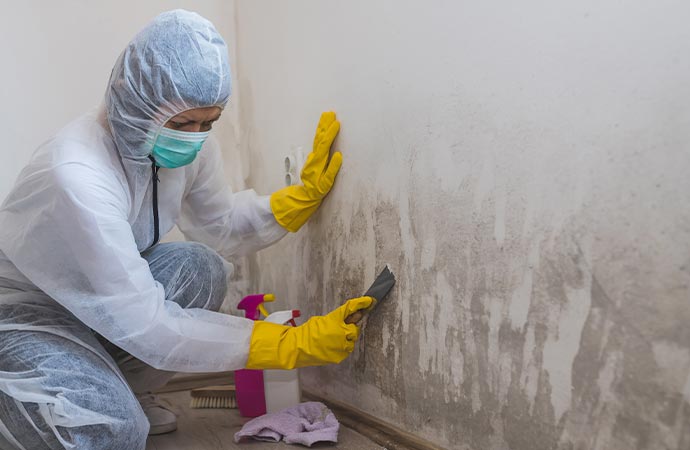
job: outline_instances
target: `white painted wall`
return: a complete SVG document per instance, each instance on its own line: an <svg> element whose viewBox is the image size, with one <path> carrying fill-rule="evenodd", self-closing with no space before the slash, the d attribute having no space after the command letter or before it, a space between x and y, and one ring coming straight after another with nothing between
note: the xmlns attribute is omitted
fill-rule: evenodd
<svg viewBox="0 0 690 450"><path fill-rule="evenodd" d="M2 103L0 118L3 134L2 162L0 166L0 199L5 197L19 172L37 146L71 120L99 104L103 97L111 69L117 57L131 38L154 16L166 10L184 8L198 12L213 21L232 49L234 32L233 1L213 0L192 1L156 0L138 1L132 0L97 2L78 0L44 1L40 0L14 1L4 0L1 5L0 24L0 53L3 58L0 74L0 96ZM226 140L232 140L230 120L228 113L227 124L223 126Z"/></svg>
<svg viewBox="0 0 690 450"><path fill-rule="evenodd" d="M687 448L690 444L690 331L690 207L690 7L687 2L664 0L549 2L336 0L256 0L236 2L242 142L252 184L265 193L282 187L282 155L293 145L309 146L320 110L335 109L343 127L335 147L344 153L344 165L333 192L306 228L257 256L254 274L257 292L276 292L279 303L313 314L328 311L348 297L359 295L384 263L389 263L400 279L394 294L371 319L355 354L342 365L303 372L305 386L358 407L449 448L495 449L584 448Z"/></svg>

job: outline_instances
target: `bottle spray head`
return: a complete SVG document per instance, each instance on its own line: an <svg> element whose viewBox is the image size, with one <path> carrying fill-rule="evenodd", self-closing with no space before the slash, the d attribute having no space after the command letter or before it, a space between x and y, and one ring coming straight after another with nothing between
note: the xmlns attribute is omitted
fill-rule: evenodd
<svg viewBox="0 0 690 450"><path fill-rule="evenodd" d="M264 302L271 302L275 301L275 294L255 294L244 297L238 304L237 308L245 311L245 317L252 320L260 320L260 313L268 317L268 313L263 305Z"/></svg>
<svg viewBox="0 0 690 450"><path fill-rule="evenodd" d="M265 308L264 303L268 302L272 302L275 301L275 295L273 294L264 294L263 297L263 303L261 303L257 306L262 315L263 314L264 318L268 317L269 313L268 312Z"/></svg>
<svg viewBox="0 0 690 450"><path fill-rule="evenodd" d="M288 322L294 327L298 326L297 325L294 319L300 317L301 315L301 314L300 310L292 310L292 317Z"/></svg>
<svg viewBox="0 0 690 450"><path fill-rule="evenodd" d="M293 326L297 326L294 319L301 316L300 310L286 310L274 312L268 316L265 320L267 322L285 325L289 324Z"/></svg>

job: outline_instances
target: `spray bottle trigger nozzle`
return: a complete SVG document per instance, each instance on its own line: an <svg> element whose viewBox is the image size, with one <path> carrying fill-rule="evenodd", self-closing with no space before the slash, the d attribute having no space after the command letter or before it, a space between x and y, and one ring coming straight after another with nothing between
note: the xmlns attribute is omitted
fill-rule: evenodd
<svg viewBox="0 0 690 450"><path fill-rule="evenodd" d="M288 321L293 327L297 327L297 325L295 321L295 318L297 318L301 316L301 314L300 310L292 310L292 318Z"/></svg>

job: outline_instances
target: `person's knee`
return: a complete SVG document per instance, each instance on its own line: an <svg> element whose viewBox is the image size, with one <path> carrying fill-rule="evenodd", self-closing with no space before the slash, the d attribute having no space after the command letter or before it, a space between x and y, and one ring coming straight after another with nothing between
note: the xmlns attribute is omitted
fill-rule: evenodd
<svg viewBox="0 0 690 450"><path fill-rule="evenodd" d="M226 263L219 254L205 245L193 242L161 243L142 255L148 261L153 277L164 286L167 300L177 303L184 308L201 308L215 311L219 310L224 300L227 289L227 278Z"/></svg>
<svg viewBox="0 0 690 450"><path fill-rule="evenodd" d="M210 248L200 243L189 243L191 252L194 256L192 259L196 267L196 282L200 283L200 297L206 300L201 304L191 305L214 311L218 311L224 301L227 290L227 272L223 258L216 252Z"/></svg>

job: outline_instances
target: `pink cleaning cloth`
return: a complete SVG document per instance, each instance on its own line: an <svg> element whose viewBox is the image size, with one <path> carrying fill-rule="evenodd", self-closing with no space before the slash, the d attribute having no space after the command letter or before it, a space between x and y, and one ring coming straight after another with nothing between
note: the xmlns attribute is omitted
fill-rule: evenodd
<svg viewBox="0 0 690 450"><path fill-rule="evenodd" d="M240 431L235 434L235 443L244 438L251 438L263 441L278 442L282 440L288 444L300 444L309 447L314 443L325 441L337 443L339 423L335 416L322 402L305 402L278 412L264 415L251 420L244 425Z"/></svg>

